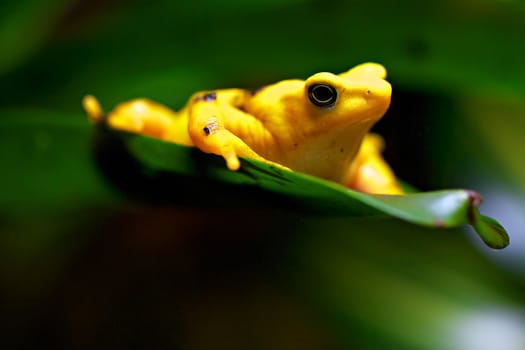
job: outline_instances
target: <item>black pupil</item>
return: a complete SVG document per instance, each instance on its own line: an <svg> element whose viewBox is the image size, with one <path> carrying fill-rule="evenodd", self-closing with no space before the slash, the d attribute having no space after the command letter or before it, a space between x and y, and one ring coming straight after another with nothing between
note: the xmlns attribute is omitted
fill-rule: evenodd
<svg viewBox="0 0 525 350"><path fill-rule="evenodd" d="M309 88L309 96L312 103L318 106L326 107L334 104L337 97L337 92L332 86L324 84L319 84L313 85Z"/></svg>

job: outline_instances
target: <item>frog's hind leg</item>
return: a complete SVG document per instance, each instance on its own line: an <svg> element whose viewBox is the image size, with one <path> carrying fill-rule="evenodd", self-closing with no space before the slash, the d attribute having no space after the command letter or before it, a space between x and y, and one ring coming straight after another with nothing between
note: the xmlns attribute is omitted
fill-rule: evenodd
<svg viewBox="0 0 525 350"><path fill-rule="evenodd" d="M94 96L89 95L84 97L82 104L90 120L94 123L103 123L115 129L141 134L167 140L172 133L169 132L176 126L176 113L168 108L158 103L145 99L136 99L125 102L118 105L110 112L105 115L98 101Z"/></svg>
<svg viewBox="0 0 525 350"><path fill-rule="evenodd" d="M373 134L367 134L353 163L350 172L350 178L347 184L348 187L362 192L380 194L404 194L392 170L383 158L381 154L384 147L384 141L379 135Z"/></svg>

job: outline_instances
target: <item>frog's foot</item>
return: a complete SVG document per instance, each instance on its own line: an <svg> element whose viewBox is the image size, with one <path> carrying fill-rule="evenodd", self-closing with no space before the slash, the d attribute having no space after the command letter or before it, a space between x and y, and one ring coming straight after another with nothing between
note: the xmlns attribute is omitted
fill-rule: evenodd
<svg viewBox="0 0 525 350"><path fill-rule="evenodd" d="M239 155L243 155L254 158L261 158L252 150L239 138L226 129L218 130L214 130L214 125L211 123L203 128L203 136L193 137L192 138L196 146L203 151L207 153L212 153L221 156L225 159L228 170L237 171L240 167Z"/></svg>
<svg viewBox="0 0 525 350"><path fill-rule="evenodd" d="M223 157L229 170L236 171L240 169L240 162L239 157L241 156L253 159L273 165L282 169L290 170L290 169L282 165L266 159L261 156L252 149L241 139L227 129L220 129L215 119L211 118L204 128L199 132L192 134L192 138L195 145L201 150L207 153L215 154Z"/></svg>
<svg viewBox="0 0 525 350"><path fill-rule="evenodd" d="M234 135L227 131L223 130L215 134L210 135L208 142L205 143L210 147L211 153L217 154L221 156L225 159L228 169L233 171L237 171L240 167L240 162L238 156L239 152L236 150L243 147L243 142Z"/></svg>

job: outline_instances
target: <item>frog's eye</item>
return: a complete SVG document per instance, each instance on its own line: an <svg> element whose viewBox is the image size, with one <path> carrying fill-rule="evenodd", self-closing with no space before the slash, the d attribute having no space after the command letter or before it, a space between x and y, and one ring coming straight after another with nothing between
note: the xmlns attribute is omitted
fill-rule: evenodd
<svg viewBox="0 0 525 350"><path fill-rule="evenodd" d="M334 105L337 99L337 90L330 85L326 84L312 84L308 89L308 96L311 102L315 105L321 107L330 107Z"/></svg>

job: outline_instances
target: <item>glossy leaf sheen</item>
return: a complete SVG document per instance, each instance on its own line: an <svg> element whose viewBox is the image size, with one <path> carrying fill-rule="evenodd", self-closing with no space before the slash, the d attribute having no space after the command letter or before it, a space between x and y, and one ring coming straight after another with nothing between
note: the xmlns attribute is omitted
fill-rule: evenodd
<svg viewBox="0 0 525 350"><path fill-rule="evenodd" d="M205 176L209 178L230 184L254 186L292 198L301 203L303 207L311 209L319 213L355 216L374 215L392 216L416 224L439 228L451 228L470 223L486 244L494 249L501 249L508 245L509 239L505 229L495 220L479 214L478 207L481 200L477 193L467 190L448 190L414 193L402 196L370 195L350 190L343 186L308 175L280 169L252 159L242 159L242 168L236 172L229 171L220 157L209 155L202 155L205 159ZM144 167L150 172L170 172L179 174L202 176L202 166L196 164L195 149L141 136L130 136L119 133L124 136L128 152Z"/></svg>

